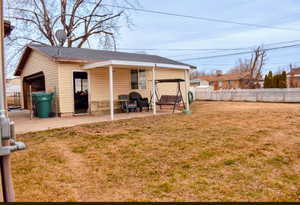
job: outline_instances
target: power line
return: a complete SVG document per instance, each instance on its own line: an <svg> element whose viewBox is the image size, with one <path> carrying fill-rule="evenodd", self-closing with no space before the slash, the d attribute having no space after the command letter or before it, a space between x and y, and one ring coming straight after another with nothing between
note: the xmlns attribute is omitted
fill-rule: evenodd
<svg viewBox="0 0 300 205"><path fill-rule="evenodd" d="M239 55L252 53L254 51L248 51L246 52L242 52L234 53L219 55L212 56L198 57L196 58L182 59L178 61L189 61L194 60L207 59L223 57ZM293 44L295 45L290 45L286 46L276 47L264 49L265 51L274 50L282 49L287 48L300 46L300 44Z"/></svg>
<svg viewBox="0 0 300 205"><path fill-rule="evenodd" d="M286 44L292 43L299 42L300 40L294 40L290 41L287 41L277 42L266 44L262 44L264 47L267 46L275 45ZM170 56L168 56L169 58L180 57L192 55L194 55L198 53L193 53L191 54L185 54ZM250 47L246 47L240 49L243 50L241 49L245 50L248 50L252 48L254 48L257 46L252 46ZM213 54L215 54L213 53L218 54L219 52L219 51L216 51L212 52L208 52Z"/></svg>
<svg viewBox="0 0 300 205"><path fill-rule="evenodd" d="M136 51L221 51L238 50L248 50L255 47L256 46L251 46L249 47L231 48L117 48L117 50L121 50ZM281 44L285 44L290 43L300 42L300 40L294 40L290 41L284 41L271 43L262 45L266 46Z"/></svg>
<svg viewBox="0 0 300 205"><path fill-rule="evenodd" d="M103 6L113 7L118 8L124 9L131 10L148 13L152 13L156 14L172 16L181 17L187 18L200 20L205 21L222 23L239 25L251 27L264 28L272 29L277 30L299 31L300 31L300 29L297 29L284 27L268 26L270 25L257 24L241 22L234 21L228 20L224 20L215 18L211 18L198 16L186 15L173 13L155 10L144 9L140 9L131 7L121 6L115 5L103 4Z"/></svg>
<svg viewBox="0 0 300 205"><path fill-rule="evenodd" d="M201 63L198 65L203 66L232 66L236 64L236 63L219 64L209 63ZM284 63L286 62L278 63L279 62L274 63L270 62L271 63L266 63L267 66L274 65L286 65L291 63ZM298 62L292 62L295 63L300 63Z"/></svg>
<svg viewBox="0 0 300 205"><path fill-rule="evenodd" d="M212 51L205 54L211 53L213 54L217 54L220 52L225 51L244 50L248 50L257 46L251 46L249 47L231 48L198 48L200 49L194 48L118 48L117 50L137 51L181 51L179 52L186 51ZM263 46L268 46L282 44L286 44L291 43L300 42L300 40L293 40L289 41L285 41L263 44ZM189 53L187 54L181 54L177 55L167 56L168 58L181 57L193 55L199 54L197 53Z"/></svg>
<svg viewBox="0 0 300 205"><path fill-rule="evenodd" d="M171 48L169 49L165 48L161 49L157 48L118 48L118 50L125 50L142 51L217 51L215 50L219 51L236 50L244 50L247 48L210 48L212 49L206 48L202 49L184 48Z"/></svg>

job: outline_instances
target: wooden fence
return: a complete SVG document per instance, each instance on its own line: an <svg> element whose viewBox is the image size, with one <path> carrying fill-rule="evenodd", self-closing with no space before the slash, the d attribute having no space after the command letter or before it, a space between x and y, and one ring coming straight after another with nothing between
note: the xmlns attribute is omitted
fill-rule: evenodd
<svg viewBox="0 0 300 205"><path fill-rule="evenodd" d="M11 105L16 106L21 106L21 97L20 92L8 92L6 95L7 101L7 103L10 107Z"/></svg>
<svg viewBox="0 0 300 205"><path fill-rule="evenodd" d="M204 90L200 88L195 90L195 97L197 100L201 100L224 101L239 101L262 102L300 102L300 88L296 88L276 89L277 88L269 89L249 89L223 90L219 90L215 91L206 89Z"/></svg>

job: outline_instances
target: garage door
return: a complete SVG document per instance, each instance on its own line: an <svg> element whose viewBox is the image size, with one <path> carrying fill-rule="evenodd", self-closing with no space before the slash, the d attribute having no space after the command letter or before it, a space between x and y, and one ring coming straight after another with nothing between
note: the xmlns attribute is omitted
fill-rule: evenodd
<svg viewBox="0 0 300 205"><path fill-rule="evenodd" d="M23 93L24 105L24 109L31 109L30 95L30 91L32 92L36 92L45 91L45 77L43 72L39 72L39 73L34 74L23 78Z"/></svg>

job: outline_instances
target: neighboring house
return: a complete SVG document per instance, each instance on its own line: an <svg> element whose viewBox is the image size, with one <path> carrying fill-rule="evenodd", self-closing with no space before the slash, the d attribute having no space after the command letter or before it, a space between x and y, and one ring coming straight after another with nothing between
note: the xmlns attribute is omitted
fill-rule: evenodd
<svg viewBox="0 0 300 205"><path fill-rule="evenodd" d="M141 54L108 51L78 48L55 47L38 45L29 45L25 50L20 60L15 72L15 76L20 76L22 84L22 106L26 109L30 108L29 90L36 91L48 91L55 92L56 97L54 107L59 116L67 116L82 112L82 110L78 110L78 103L74 97L79 94L87 96L84 104L88 105L84 112L104 114L110 111L112 116L115 109L119 108L118 101L118 95L128 94L133 91L137 91L144 97L150 97L153 82L157 79L187 79L182 84L183 96L186 100L186 89L189 84L189 73L193 66L158 56ZM160 95L166 94L175 95L177 91L177 84L168 83L158 85ZM155 74L153 79L153 73Z"/></svg>
<svg viewBox="0 0 300 205"><path fill-rule="evenodd" d="M290 88L299 88L300 86L300 68L295 68L291 70L292 71L288 73L287 76L287 85L288 83L287 87Z"/></svg>
<svg viewBox="0 0 300 205"><path fill-rule="evenodd" d="M6 99L8 106L18 106L18 108L21 104L20 94L21 90L21 81L19 77L14 77L16 78L6 79Z"/></svg>
<svg viewBox="0 0 300 205"><path fill-rule="evenodd" d="M220 72L218 72L218 73L214 75L202 76L198 77L198 79L204 81L208 82L210 88L214 89L212 90L227 89L235 89L244 88L244 82L248 75L248 73L247 72L239 73L223 74Z"/></svg>
<svg viewBox="0 0 300 205"><path fill-rule="evenodd" d="M20 77L14 77L16 78L6 79L6 91L7 93L20 92L21 90L21 81Z"/></svg>
<svg viewBox="0 0 300 205"><path fill-rule="evenodd" d="M199 79L194 79L190 80L190 86L192 87L209 88L209 81L208 81L204 79L198 78Z"/></svg>

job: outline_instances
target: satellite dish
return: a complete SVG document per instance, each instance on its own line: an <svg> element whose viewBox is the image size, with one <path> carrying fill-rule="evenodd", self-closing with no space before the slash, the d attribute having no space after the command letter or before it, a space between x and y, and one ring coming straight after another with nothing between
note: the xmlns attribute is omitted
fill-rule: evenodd
<svg viewBox="0 0 300 205"><path fill-rule="evenodd" d="M66 40L67 36L64 30L62 29L58 30L55 32L56 39L60 42L61 45L65 40Z"/></svg>

